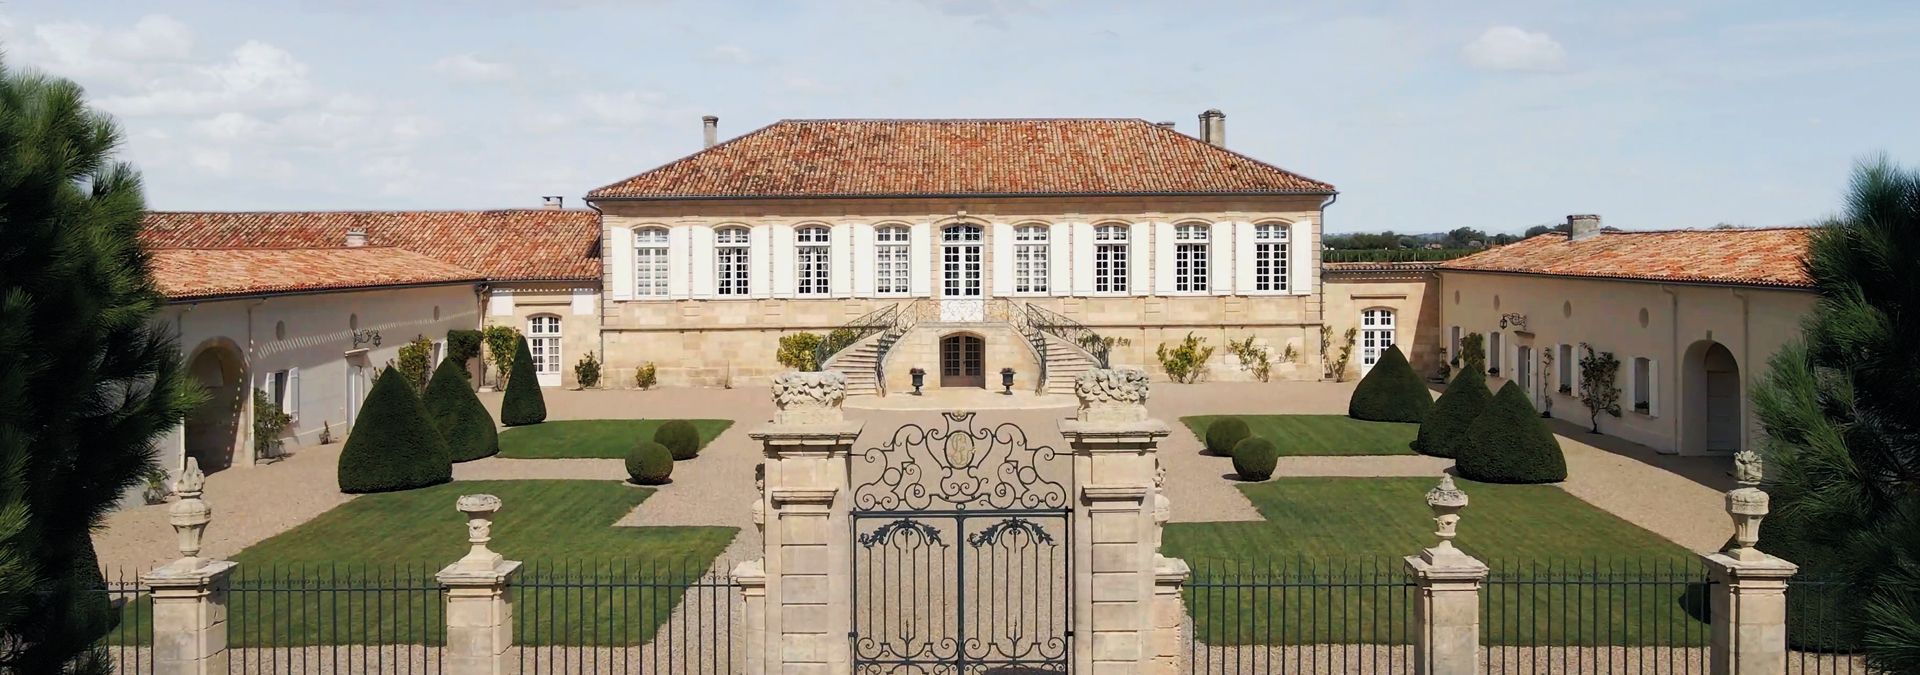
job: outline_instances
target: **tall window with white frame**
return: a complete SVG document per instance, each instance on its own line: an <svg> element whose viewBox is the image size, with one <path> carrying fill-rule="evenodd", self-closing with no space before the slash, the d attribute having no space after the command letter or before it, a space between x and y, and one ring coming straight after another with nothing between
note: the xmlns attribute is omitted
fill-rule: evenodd
<svg viewBox="0 0 1920 675"><path fill-rule="evenodd" d="M1180 292L1204 292L1208 291L1209 246L1208 242L1210 227L1204 224L1184 224L1175 227L1175 291Z"/></svg>
<svg viewBox="0 0 1920 675"><path fill-rule="evenodd" d="M640 298L663 297L668 295L669 264L668 259L668 231L661 228L645 228L634 231L635 252L635 296Z"/></svg>
<svg viewBox="0 0 1920 675"><path fill-rule="evenodd" d="M1561 344L1557 346L1556 363L1558 370L1557 390L1561 393L1571 395L1575 394L1574 387L1578 365L1573 346L1569 344Z"/></svg>
<svg viewBox="0 0 1920 675"><path fill-rule="evenodd" d="M744 297L749 294L750 282L750 240L749 231L743 227L720 228L715 235L715 242L717 294L721 296Z"/></svg>
<svg viewBox="0 0 1920 675"><path fill-rule="evenodd" d="M1361 334L1361 367L1362 373L1369 371L1378 361L1389 345L1396 344L1396 318L1393 310L1385 308L1371 308L1362 311Z"/></svg>
<svg viewBox="0 0 1920 675"><path fill-rule="evenodd" d="M1024 225L1016 228L1015 233L1014 289L1016 293L1046 293L1049 289L1049 229L1043 225Z"/></svg>
<svg viewBox="0 0 1920 675"><path fill-rule="evenodd" d="M1288 267L1289 243L1288 227L1283 224L1257 224L1254 230L1254 282L1256 291L1289 291Z"/></svg>
<svg viewBox="0 0 1920 675"><path fill-rule="evenodd" d="M1094 243L1094 291L1100 293L1124 293L1128 291L1129 264L1128 256L1129 242L1129 228L1124 225L1102 225L1095 228Z"/></svg>
<svg viewBox="0 0 1920 675"><path fill-rule="evenodd" d="M876 292L885 295L896 295L908 293L912 265L909 252L909 231L906 227L886 226L877 229L875 233L875 256Z"/></svg>
<svg viewBox="0 0 1920 675"><path fill-rule="evenodd" d="M561 320L559 316L547 314L530 316L526 336L536 375L543 386L558 386L561 372Z"/></svg>
<svg viewBox="0 0 1920 675"><path fill-rule="evenodd" d="M797 231L796 244L798 293L802 295L825 295L829 293L830 271L830 232L826 227L811 226L801 228Z"/></svg>

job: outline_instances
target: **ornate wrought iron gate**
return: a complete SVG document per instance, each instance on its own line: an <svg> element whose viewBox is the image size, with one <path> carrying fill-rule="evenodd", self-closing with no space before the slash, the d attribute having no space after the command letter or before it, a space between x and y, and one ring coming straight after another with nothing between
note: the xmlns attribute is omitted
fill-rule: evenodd
<svg viewBox="0 0 1920 675"><path fill-rule="evenodd" d="M988 428L975 424L972 412L946 413L939 429L910 424L897 429L890 441L856 456L851 516L854 630L851 635L854 672L865 674L1066 673L1072 658L1071 513L1072 460L1048 446L1031 446L1023 429L1009 422Z"/></svg>

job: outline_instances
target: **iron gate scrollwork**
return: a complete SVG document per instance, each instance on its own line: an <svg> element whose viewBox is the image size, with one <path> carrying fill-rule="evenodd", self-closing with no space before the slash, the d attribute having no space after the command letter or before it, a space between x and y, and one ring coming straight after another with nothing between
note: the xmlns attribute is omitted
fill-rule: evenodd
<svg viewBox="0 0 1920 675"><path fill-rule="evenodd" d="M857 455L852 505L854 629L851 637L854 673L881 675L1024 673L1066 673L1071 659L1071 509L1072 461L1049 446L1029 444L1025 431L1010 422L988 427L975 424L973 412L952 412L937 429L911 424L899 428L888 442Z"/></svg>

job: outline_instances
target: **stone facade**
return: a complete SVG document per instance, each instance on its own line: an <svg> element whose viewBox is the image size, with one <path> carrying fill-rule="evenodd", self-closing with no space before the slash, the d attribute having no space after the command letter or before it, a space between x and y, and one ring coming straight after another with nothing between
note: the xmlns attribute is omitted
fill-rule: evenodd
<svg viewBox="0 0 1920 675"><path fill-rule="evenodd" d="M600 322L601 300L598 289L589 284L567 283L515 282L491 285L484 297L481 326L508 325L528 334L535 316L559 318L560 352L558 373L542 374L543 386L578 386L573 366L590 351L605 361L600 341ZM625 386L632 386L632 372L628 371ZM603 382L611 375L603 370ZM493 374L489 373L486 381L493 382Z"/></svg>

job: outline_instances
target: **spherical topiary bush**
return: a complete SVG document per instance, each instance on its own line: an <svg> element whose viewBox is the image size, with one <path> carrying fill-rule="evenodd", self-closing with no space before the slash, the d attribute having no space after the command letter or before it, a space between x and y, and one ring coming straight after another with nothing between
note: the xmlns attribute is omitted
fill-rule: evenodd
<svg viewBox="0 0 1920 675"><path fill-rule="evenodd" d="M670 450L672 458L676 460L686 460L695 458L700 449L700 436L697 429L689 422L684 420L671 420L664 423L656 430L653 440Z"/></svg>
<svg viewBox="0 0 1920 675"><path fill-rule="evenodd" d="M1421 423L1434 403L1426 385L1414 370L1397 346L1389 345L1358 385L1350 398L1349 416L1356 419L1376 421Z"/></svg>
<svg viewBox="0 0 1920 675"><path fill-rule="evenodd" d="M1464 443L1458 449L1456 467L1461 477L1483 482L1519 484L1563 482L1567 475L1565 460L1557 440L1538 415L1522 389L1516 383L1508 382L1492 400L1484 413L1469 426Z"/></svg>
<svg viewBox="0 0 1920 675"><path fill-rule="evenodd" d="M1204 447L1206 451L1219 456L1231 456L1239 443L1251 435L1249 427L1244 420L1236 417L1224 417L1215 420L1207 427L1204 440Z"/></svg>
<svg viewBox="0 0 1920 675"><path fill-rule="evenodd" d="M1239 442L1232 451L1235 471L1243 481L1265 481L1271 477L1277 464L1277 450L1271 441L1260 437L1250 437Z"/></svg>
<svg viewBox="0 0 1920 675"><path fill-rule="evenodd" d="M1449 384L1442 396L1433 404L1411 445L1412 449L1421 454L1437 457L1449 458L1458 457L1458 446L1464 443L1468 427L1480 416L1493 397L1486 384L1484 373L1478 368L1463 368Z"/></svg>
<svg viewBox="0 0 1920 675"><path fill-rule="evenodd" d="M667 447L657 442L649 440L639 440L625 458L625 466L632 483L643 485L660 485L668 482L674 465L674 457Z"/></svg>

